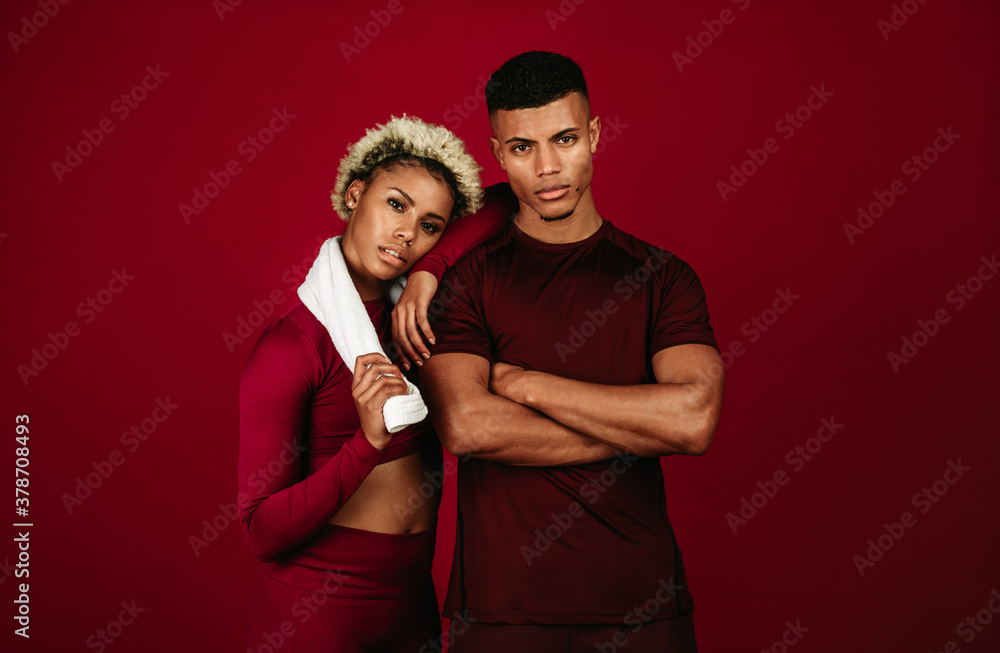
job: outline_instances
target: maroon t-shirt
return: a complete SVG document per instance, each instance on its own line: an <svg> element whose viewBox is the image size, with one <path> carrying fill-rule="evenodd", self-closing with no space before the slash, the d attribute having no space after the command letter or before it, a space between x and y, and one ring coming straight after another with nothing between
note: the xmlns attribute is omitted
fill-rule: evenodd
<svg viewBox="0 0 1000 653"><path fill-rule="evenodd" d="M621 623L650 599L661 602L651 619L667 619L693 610L680 554L667 514L660 459L625 456L608 461L571 467L517 467L472 458L460 464L458 478L458 530L455 555L445 612L466 611L468 617L485 623L546 624ZM716 347L701 284L691 267L679 258L623 232L606 221L585 241L555 245L532 239L511 222L503 232L469 253L445 274L438 299L445 308L433 324L437 341L432 353L462 352L582 381L618 385L655 383L651 360L658 350L678 344L699 343Z"/></svg>

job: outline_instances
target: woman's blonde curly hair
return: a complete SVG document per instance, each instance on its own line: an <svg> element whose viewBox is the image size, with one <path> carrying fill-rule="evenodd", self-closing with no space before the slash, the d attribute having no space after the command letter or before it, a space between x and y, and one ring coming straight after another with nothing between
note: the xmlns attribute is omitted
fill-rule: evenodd
<svg viewBox="0 0 1000 653"><path fill-rule="evenodd" d="M448 171L454 179L454 204L450 220L476 212L482 205L483 194L479 172L482 169L468 152L462 140L445 127L428 123L414 117L408 117L404 114L401 118L393 117L385 124L366 131L366 135L348 148L348 152L340 162L335 187L331 195L333 207L343 220L348 221L353 212L346 204L345 195L348 187L356 179L366 180L377 167L388 160L416 158L435 161Z"/></svg>

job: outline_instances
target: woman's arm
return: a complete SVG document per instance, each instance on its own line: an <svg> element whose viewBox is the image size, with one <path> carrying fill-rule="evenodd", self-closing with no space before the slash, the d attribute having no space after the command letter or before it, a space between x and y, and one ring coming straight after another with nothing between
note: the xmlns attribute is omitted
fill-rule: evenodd
<svg viewBox="0 0 1000 653"><path fill-rule="evenodd" d="M448 225L438 242L431 251L415 263L411 269L410 274L417 272L429 272L438 283L446 270L475 247L500 233L509 223L513 215L517 213L520 204L507 182L490 185L484 191L484 204L477 213L457 219Z"/></svg>
<svg viewBox="0 0 1000 653"><path fill-rule="evenodd" d="M365 436L364 424L340 450L312 475L301 480L302 435L312 396L319 382L321 368L317 354L307 336L293 323L286 321L277 328L264 333L251 354L241 379L240 398L239 502L244 539L254 555L267 562L313 537L350 498L385 454ZM392 377L384 377L378 383L392 383Z"/></svg>
<svg viewBox="0 0 1000 653"><path fill-rule="evenodd" d="M414 264L408 276L407 285L392 313L392 330L394 342L401 355L401 361L405 369L410 369L411 364L421 365L430 354L420 332L433 344L434 336L428 318L428 310L444 271L477 246L503 231L517 212L519 204L508 183L504 182L486 188L484 204L481 210L475 214L461 218L449 225L434 248Z"/></svg>

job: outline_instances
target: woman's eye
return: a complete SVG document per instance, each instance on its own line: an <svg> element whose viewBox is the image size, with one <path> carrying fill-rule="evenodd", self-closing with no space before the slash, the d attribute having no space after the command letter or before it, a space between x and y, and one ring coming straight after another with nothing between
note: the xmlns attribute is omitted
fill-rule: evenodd
<svg viewBox="0 0 1000 653"><path fill-rule="evenodd" d="M438 226L433 223L427 222L423 222L422 226L428 233L433 234L438 232Z"/></svg>
<svg viewBox="0 0 1000 653"><path fill-rule="evenodd" d="M388 201L389 205L393 208L398 211L402 211L404 207L402 203L397 200L393 198L389 198Z"/></svg>

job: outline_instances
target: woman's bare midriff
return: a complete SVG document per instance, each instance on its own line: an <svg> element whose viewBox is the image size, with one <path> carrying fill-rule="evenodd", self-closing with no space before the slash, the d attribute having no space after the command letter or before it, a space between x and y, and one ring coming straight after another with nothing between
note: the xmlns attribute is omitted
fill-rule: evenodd
<svg viewBox="0 0 1000 653"><path fill-rule="evenodd" d="M344 506L335 514L329 523L347 527L384 533L399 534L420 532L433 527L440 501L441 488L431 480L439 478L434 472L440 472L440 459L427 452L417 452L402 458L376 466Z"/></svg>

